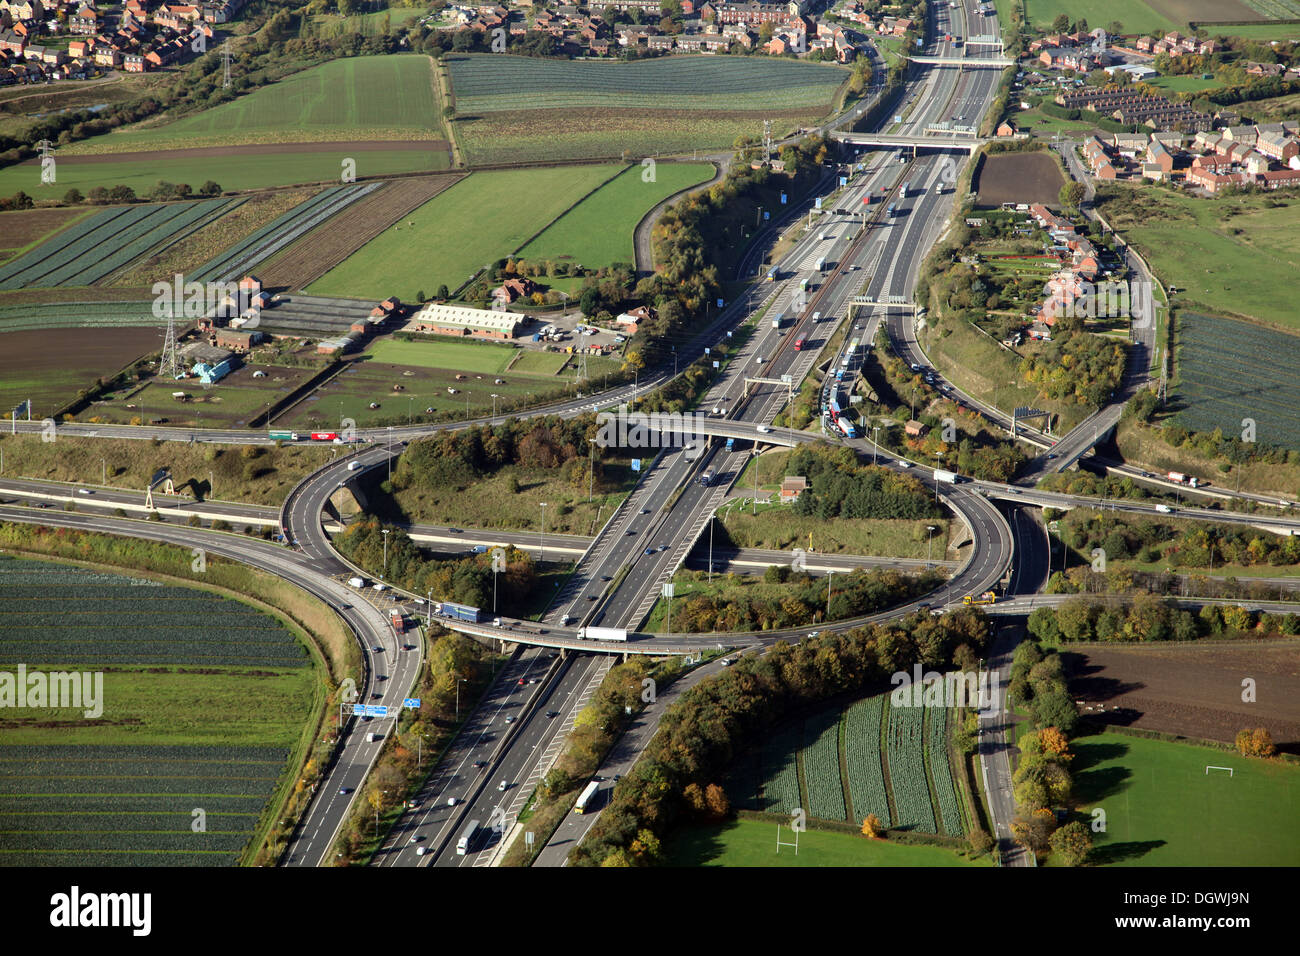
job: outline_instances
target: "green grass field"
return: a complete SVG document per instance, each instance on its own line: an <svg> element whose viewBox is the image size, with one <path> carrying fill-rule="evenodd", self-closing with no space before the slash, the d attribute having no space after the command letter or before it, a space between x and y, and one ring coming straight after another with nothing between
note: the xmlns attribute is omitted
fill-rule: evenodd
<svg viewBox="0 0 1300 956"><path fill-rule="evenodd" d="M433 338L430 342L385 339L376 342L366 351L376 362L425 368L452 369L465 372L498 374L505 371L517 351L510 347Z"/></svg>
<svg viewBox="0 0 1300 956"><path fill-rule="evenodd" d="M1176 24L1143 0L1025 0L1026 21L1036 26L1048 27L1059 13L1068 15L1072 21L1086 17L1090 27L1105 26L1117 19L1128 33L1175 29Z"/></svg>
<svg viewBox="0 0 1300 956"><path fill-rule="evenodd" d="M443 283L455 290L476 271L510 254L590 192L619 172L616 165L593 165L474 173L450 187L377 237L309 287L311 294L382 298L395 293L405 301L415 301L420 290L430 293ZM630 235L632 222L624 227Z"/></svg>
<svg viewBox="0 0 1300 956"><path fill-rule="evenodd" d="M1253 40L1267 41L1272 40L1289 40L1300 39L1300 23L1266 23L1213 27L1206 28L1211 36L1235 36Z"/></svg>
<svg viewBox="0 0 1300 956"><path fill-rule="evenodd" d="M818 553L838 553L923 559L927 557L926 528L933 525L939 529L932 533L931 554L936 559L944 558L948 542L947 522L940 520L879 519L837 519L830 522L794 514L787 505L759 505L756 517L750 508L721 509L719 516L733 542L740 547L785 550L796 548L810 549Z"/></svg>
<svg viewBox="0 0 1300 956"><path fill-rule="evenodd" d="M73 186L84 194L96 186L129 185L139 196L151 190L160 180L188 184L195 188L212 179L226 190L242 190L316 182L339 182L344 159L355 159L357 177L442 170L450 167L446 150L434 148L354 151L342 147L281 153L216 157L211 154L199 154L194 157L120 161L108 157L57 164L57 187L41 186L39 165L23 164L0 169L0 195L7 196L21 190L40 200L50 194L60 197Z"/></svg>
<svg viewBox="0 0 1300 956"><path fill-rule="evenodd" d="M739 819L720 826L689 827L681 831L670 840L667 847L669 865L687 867L767 867L771 866L810 867L918 866L931 867L991 865L988 858L970 861L943 847L892 843L887 840L870 840L857 835L809 829L800 835L798 855L793 848L782 847L777 854L775 824L749 819ZM781 832L782 842L792 842L793 837L785 826Z"/></svg>
<svg viewBox="0 0 1300 956"><path fill-rule="evenodd" d="M670 195L711 178L714 173L712 165L661 163L653 168L654 181L645 181L650 170L637 165L629 168L562 216L519 252L522 257L532 259L572 259L590 268L633 260L633 231L637 222L649 209Z"/></svg>
<svg viewBox="0 0 1300 956"><path fill-rule="evenodd" d="M1075 793L1085 813L1098 806L1106 811L1107 831L1093 836L1097 862L1130 866L1294 866L1300 863L1300 766L1244 758L1232 753L1194 745L1105 733L1073 741ZM1234 768L1233 777L1219 771L1205 772L1206 765Z"/></svg>
<svg viewBox="0 0 1300 956"><path fill-rule="evenodd" d="M1300 329L1300 313L1295 309L1294 275L1300 268L1300 233L1295 228L1297 201L1294 196L1247 196L1204 199L1156 188L1107 187L1102 210L1113 226L1133 242L1165 284L1178 286L1175 304Z"/></svg>
<svg viewBox="0 0 1300 956"><path fill-rule="evenodd" d="M139 126L90 139L67 149L67 155L283 142L440 139L438 109L432 83L431 59L422 55L405 56L363 56L334 60L292 75L232 101L163 125Z"/></svg>
<svg viewBox="0 0 1300 956"><path fill-rule="evenodd" d="M1198 92L1216 88L1222 86L1221 82L1215 78L1203 79L1201 73L1191 75L1161 76L1145 81L1149 84L1173 92Z"/></svg>

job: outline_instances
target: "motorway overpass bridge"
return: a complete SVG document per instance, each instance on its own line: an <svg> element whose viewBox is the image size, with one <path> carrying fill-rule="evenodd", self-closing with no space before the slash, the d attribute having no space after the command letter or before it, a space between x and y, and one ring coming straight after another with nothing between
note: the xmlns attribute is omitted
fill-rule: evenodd
<svg viewBox="0 0 1300 956"><path fill-rule="evenodd" d="M955 150L973 153L989 140L967 135L870 134L864 133L836 132L831 134L831 138L852 145L892 148Z"/></svg>

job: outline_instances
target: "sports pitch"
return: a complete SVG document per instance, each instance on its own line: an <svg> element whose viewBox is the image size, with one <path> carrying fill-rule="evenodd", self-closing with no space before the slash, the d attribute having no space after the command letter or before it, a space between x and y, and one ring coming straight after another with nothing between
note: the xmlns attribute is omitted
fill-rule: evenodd
<svg viewBox="0 0 1300 956"><path fill-rule="evenodd" d="M871 840L859 835L810 829L799 835L798 853L791 847L781 846L778 853L776 824L750 819L738 819L719 826L700 826L684 829L667 844L668 866L741 867L842 867L909 866L934 867L991 865L990 856L973 862L943 847ZM793 843L794 835L783 825L780 841Z"/></svg>
<svg viewBox="0 0 1300 956"><path fill-rule="evenodd" d="M1074 741L1075 796L1085 816L1098 807L1105 811L1106 831L1093 834L1095 863L1128 866L1300 866L1300 765L1248 758L1208 747L1136 737L1108 732ZM1232 768L1232 776L1222 770L1206 771L1206 766Z"/></svg>

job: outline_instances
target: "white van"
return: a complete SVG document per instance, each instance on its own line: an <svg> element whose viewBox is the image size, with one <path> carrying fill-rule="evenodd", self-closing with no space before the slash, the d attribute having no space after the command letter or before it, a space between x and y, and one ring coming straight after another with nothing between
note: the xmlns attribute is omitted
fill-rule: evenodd
<svg viewBox="0 0 1300 956"><path fill-rule="evenodd" d="M351 472L359 470L364 466L360 461L350 461L347 466L347 470Z"/></svg>

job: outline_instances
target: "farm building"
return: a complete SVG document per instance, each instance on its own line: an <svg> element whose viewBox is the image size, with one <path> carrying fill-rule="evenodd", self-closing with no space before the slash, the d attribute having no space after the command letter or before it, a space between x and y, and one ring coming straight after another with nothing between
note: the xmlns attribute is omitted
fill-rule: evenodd
<svg viewBox="0 0 1300 956"><path fill-rule="evenodd" d="M214 335L214 344L221 349L228 349L234 352L245 352L265 338L264 333L256 330L246 331L223 330Z"/></svg>
<svg viewBox="0 0 1300 956"><path fill-rule="evenodd" d="M351 331L345 335L330 339L321 340L317 346L317 354L336 354L346 352L354 348L360 339L364 337L364 333Z"/></svg>
<svg viewBox="0 0 1300 956"><path fill-rule="evenodd" d="M646 306L639 306L615 317L615 322L624 327L623 331L629 335L634 335L640 323L652 320L655 316L655 311Z"/></svg>
<svg viewBox="0 0 1300 956"><path fill-rule="evenodd" d="M923 435L927 429L923 423L917 420L908 420L905 424L905 433L907 437L919 437Z"/></svg>
<svg viewBox="0 0 1300 956"><path fill-rule="evenodd" d="M506 339L516 337L527 318L516 314L434 303L424 306L405 327L404 331L454 335L468 335L486 338Z"/></svg>
<svg viewBox="0 0 1300 956"><path fill-rule="evenodd" d="M192 369L192 373L197 376L202 384L214 384L231 372L233 359L227 359L214 365L203 362L196 363Z"/></svg>
<svg viewBox="0 0 1300 956"><path fill-rule="evenodd" d="M780 487L780 502L785 503L791 503L799 499L802 493L807 490L808 482L806 476L786 476L783 480Z"/></svg>
<svg viewBox="0 0 1300 956"><path fill-rule="evenodd" d="M202 342L196 342L188 344L179 349L185 363L200 363L214 366L231 359L233 352L218 341L215 345Z"/></svg>

